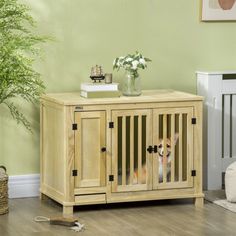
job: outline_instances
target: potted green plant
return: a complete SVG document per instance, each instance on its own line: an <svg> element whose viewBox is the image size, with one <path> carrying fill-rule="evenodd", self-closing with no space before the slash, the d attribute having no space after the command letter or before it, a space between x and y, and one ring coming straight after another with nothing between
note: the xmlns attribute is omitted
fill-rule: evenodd
<svg viewBox="0 0 236 236"><path fill-rule="evenodd" d="M15 102L15 98L20 98L28 102L35 103L44 91L45 87L39 73L33 68L33 64L36 58L39 54L39 44L47 41L49 37L42 37L35 34L32 31L35 26L35 22L29 13L29 7L21 3L17 0L1 0L0 3L0 105L6 106L9 110L12 116L17 122L23 124L28 130L32 130L30 124L24 114L20 111Z"/></svg>

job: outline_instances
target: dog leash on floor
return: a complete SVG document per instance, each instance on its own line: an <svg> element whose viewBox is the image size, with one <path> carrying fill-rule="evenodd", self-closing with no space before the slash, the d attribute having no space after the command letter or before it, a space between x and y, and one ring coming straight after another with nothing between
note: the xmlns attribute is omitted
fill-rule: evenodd
<svg viewBox="0 0 236 236"><path fill-rule="evenodd" d="M85 229L84 226L84 224L79 223L77 218L72 218L58 217L54 217L50 218L43 216L38 216L34 218L35 223L36 222L48 222L53 225L60 225L70 227L70 229L76 232L79 232Z"/></svg>

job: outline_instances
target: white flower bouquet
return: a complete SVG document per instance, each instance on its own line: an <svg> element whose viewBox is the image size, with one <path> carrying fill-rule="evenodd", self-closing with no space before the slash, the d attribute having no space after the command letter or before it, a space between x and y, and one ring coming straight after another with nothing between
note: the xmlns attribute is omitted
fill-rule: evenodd
<svg viewBox="0 0 236 236"><path fill-rule="evenodd" d="M145 69L147 66L147 62L150 62L151 60L145 57L140 53L136 51L136 53L134 54L129 54L126 56L122 56L115 59L113 63L113 70L117 68L117 72L120 68L123 68L136 78L136 77L140 76L138 74L138 69Z"/></svg>

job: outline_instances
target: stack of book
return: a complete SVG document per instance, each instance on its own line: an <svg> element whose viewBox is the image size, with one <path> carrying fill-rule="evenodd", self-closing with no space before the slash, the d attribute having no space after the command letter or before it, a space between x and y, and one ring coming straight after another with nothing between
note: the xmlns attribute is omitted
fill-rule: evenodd
<svg viewBox="0 0 236 236"><path fill-rule="evenodd" d="M81 89L80 94L82 97L89 98L107 98L116 97L120 97L120 92L118 89L118 83L104 84L106 83L82 83L81 85Z"/></svg>

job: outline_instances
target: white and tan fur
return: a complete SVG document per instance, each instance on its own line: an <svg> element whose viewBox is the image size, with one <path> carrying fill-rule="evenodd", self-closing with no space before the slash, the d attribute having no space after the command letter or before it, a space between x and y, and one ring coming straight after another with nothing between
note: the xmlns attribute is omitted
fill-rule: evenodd
<svg viewBox="0 0 236 236"><path fill-rule="evenodd" d="M159 168L159 182L162 182L163 180L163 167L166 163L166 170L167 178L168 178L171 172L171 159L172 161L171 151L172 147L171 146L171 139L166 138L166 159L164 156L164 140L162 139L159 140L158 148L158 152ZM177 142L179 137L178 133L176 133L174 139L174 144L175 146Z"/></svg>
<svg viewBox="0 0 236 236"><path fill-rule="evenodd" d="M159 139L157 147L158 152L157 152L159 163L159 182L162 182L163 180L163 166L165 163L165 161L167 161L166 165L167 167L166 171L167 177L167 179L171 172L171 162L172 158L171 153L171 139L167 138L166 141L166 159L164 156L164 151L165 153L164 146L164 141L163 139ZM146 183L146 165L145 163L142 167L142 171L141 183L144 184ZM136 184L138 183L138 169L135 169L133 183ZM174 139L174 144L175 146L178 140L180 134L176 133Z"/></svg>

